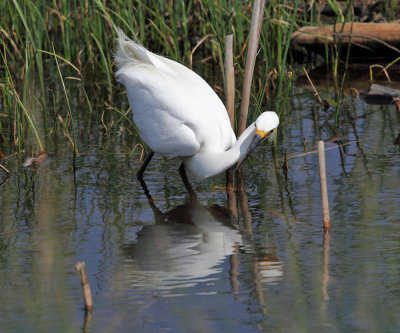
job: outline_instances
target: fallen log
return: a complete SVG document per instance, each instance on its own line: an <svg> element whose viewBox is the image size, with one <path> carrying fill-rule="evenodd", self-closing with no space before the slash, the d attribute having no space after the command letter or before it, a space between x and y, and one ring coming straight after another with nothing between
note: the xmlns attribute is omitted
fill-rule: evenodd
<svg viewBox="0 0 400 333"><path fill-rule="evenodd" d="M291 47L296 50L303 49L325 55L327 48L336 47L340 45L339 56L344 57L347 53L348 46L351 44L350 53L351 58L392 59L395 57L400 57L400 23L350 23L322 26L308 26L300 28L299 30L292 34L291 43Z"/></svg>

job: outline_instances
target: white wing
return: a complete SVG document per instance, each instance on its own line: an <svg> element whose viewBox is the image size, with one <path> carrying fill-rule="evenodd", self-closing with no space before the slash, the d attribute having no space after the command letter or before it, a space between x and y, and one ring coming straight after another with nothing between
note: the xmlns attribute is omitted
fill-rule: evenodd
<svg viewBox="0 0 400 333"><path fill-rule="evenodd" d="M117 79L126 86L129 102L132 108L134 121L144 142L154 151L165 155L180 156L190 156L195 154L202 148L215 151L222 151L228 149L236 140L225 107L219 98L209 85L198 75L184 66L173 61L153 54L142 47L128 40L123 34L119 36L119 44L116 56L118 66Z"/></svg>

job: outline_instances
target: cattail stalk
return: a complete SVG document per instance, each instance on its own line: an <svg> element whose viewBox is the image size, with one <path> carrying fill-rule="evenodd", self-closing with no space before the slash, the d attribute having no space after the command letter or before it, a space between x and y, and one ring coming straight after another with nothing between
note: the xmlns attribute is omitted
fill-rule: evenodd
<svg viewBox="0 0 400 333"><path fill-rule="evenodd" d="M235 82L234 77L233 54L233 35L227 35L226 38L225 65L225 88L226 106L228 114L231 124L233 131L235 127ZM226 172L226 181L227 195L228 207L232 214L235 219L238 216L237 209L235 192L234 191L234 168L229 168Z"/></svg>
<svg viewBox="0 0 400 333"><path fill-rule="evenodd" d="M82 289L82 293L84 301L86 311L92 311L93 309L93 305L91 291L90 285L88 280L84 262L78 262L75 266L79 274Z"/></svg>
<svg viewBox="0 0 400 333"><path fill-rule="evenodd" d="M227 35L226 38L225 64L225 87L226 107L231 124L231 125L234 130L235 122L235 112L234 108L235 100L235 80L234 76L233 53L233 35Z"/></svg>
<svg viewBox="0 0 400 333"><path fill-rule="evenodd" d="M245 70L240 114L238 130L238 135L239 137L246 128L247 122L248 111L250 99L251 85L253 77L258 45L261 26L263 18L265 4L265 0L254 0L253 5L253 10L251 24L249 41L247 53Z"/></svg>
<svg viewBox="0 0 400 333"><path fill-rule="evenodd" d="M321 195L323 215L323 223L325 231L330 229L330 217L329 210L328 195L326 177L325 154L324 141L318 141L319 168L320 172L320 179Z"/></svg>

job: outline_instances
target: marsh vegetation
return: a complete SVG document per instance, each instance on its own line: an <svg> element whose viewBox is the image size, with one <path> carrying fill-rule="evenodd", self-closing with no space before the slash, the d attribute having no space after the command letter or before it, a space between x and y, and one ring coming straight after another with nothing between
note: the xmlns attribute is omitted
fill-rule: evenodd
<svg viewBox="0 0 400 333"><path fill-rule="evenodd" d="M132 120L124 89L114 79L115 26L153 51L183 63L201 75L225 101L225 36L232 33L236 92L235 106L239 109L253 3L241 0L131 1L108 0L5 0L0 3L0 163L12 173L6 182L0 169L0 234L1 326L7 331L74 331L78 329L112 331L127 329L149 331L171 330L192 331L204 326L209 331L240 329L246 331L397 331L399 327L400 294L398 229L400 172L399 153L400 114L394 105L369 105L361 96L373 80L396 87L399 76L396 57L383 63L355 65L337 43L322 56L299 54L290 49L291 34L302 26L375 20L399 19L397 1L387 1L365 12L358 10L359 2L328 1L329 11L314 1L270 1L266 3L251 91L249 121L265 110L276 110L282 118L275 147L263 147L247 162L245 175L248 210L234 225L227 225L224 175L194 185L199 201L199 206L188 206L186 189L177 179L178 161L156 158L147 176L147 193L136 180L135 175L142 152L141 142ZM326 141L327 174L332 223L330 238L323 238L315 145L318 140ZM92 287L94 306L93 318L84 322L79 284L73 264L85 260ZM191 224L182 226L176 217L195 216ZM198 216L208 216L213 225L199 223Z"/></svg>

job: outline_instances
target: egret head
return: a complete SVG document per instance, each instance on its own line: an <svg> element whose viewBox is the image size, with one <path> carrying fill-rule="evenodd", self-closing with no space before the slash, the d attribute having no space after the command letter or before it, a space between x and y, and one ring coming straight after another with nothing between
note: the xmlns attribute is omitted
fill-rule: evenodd
<svg viewBox="0 0 400 333"><path fill-rule="evenodd" d="M244 161L257 146L261 141L275 133L276 130L279 124L279 117L275 112L271 111L266 111L261 114L257 119L255 123L255 132L251 142L247 149L245 154L243 158L239 162L236 168L239 168Z"/></svg>

